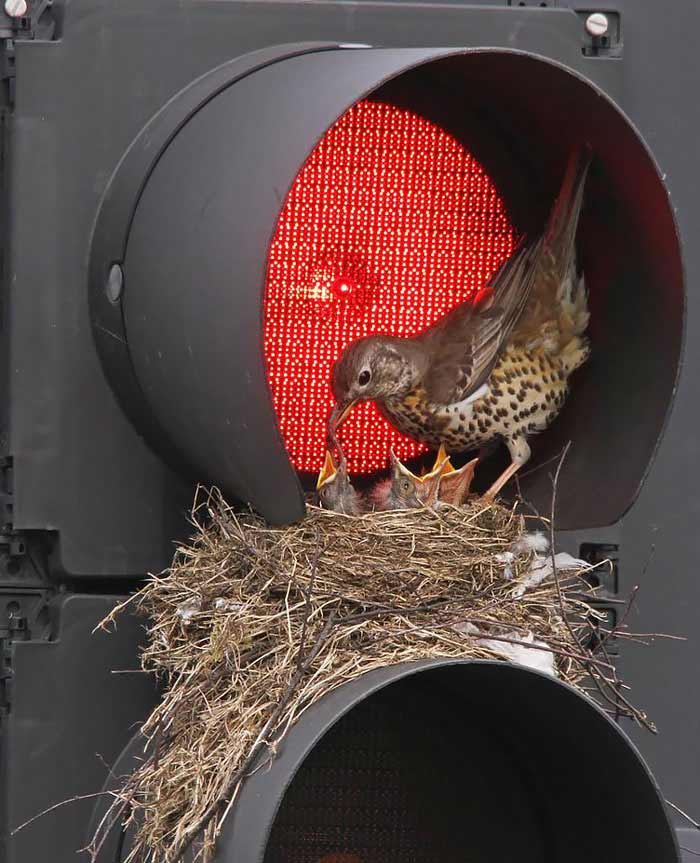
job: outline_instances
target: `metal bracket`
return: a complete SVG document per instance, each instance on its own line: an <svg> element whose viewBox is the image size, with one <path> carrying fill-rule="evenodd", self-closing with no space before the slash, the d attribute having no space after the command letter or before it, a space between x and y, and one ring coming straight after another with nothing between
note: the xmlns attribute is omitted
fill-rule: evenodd
<svg viewBox="0 0 700 863"><path fill-rule="evenodd" d="M49 603L52 592L44 590L35 590L17 591L0 589L0 721L11 711L11 702L13 671L13 644L20 641L50 641L52 637L54 619Z"/></svg>
<svg viewBox="0 0 700 863"><path fill-rule="evenodd" d="M11 455L0 458L0 534L12 529L13 517L13 463Z"/></svg>
<svg viewBox="0 0 700 863"><path fill-rule="evenodd" d="M582 52L584 56L591 58L620 58L623 54L622 30L620 13L608 10L602 11L576 9L577 14L582 23L583 43Z"/></svg>
<svg viewBox="0 0 700 863"><path fill-rule="evenodd" d="M56 27L56 21L52 12L53 0L29 0L21 5L10 0L6 0L0 15L0 39L52 41L55 37ZM22 11L22 6L26 7Z"/></svg>
<svg viewBox="0 0 700 863"><path fill-rule="evenodd" d="M15 530L13 524L13 468L12 457L7 456L0 459L0 585L4 581L11 579L22 569L22 559L26 554L26 542L22 533Z"/></svg>
<svg viewBox="0 0 700 863"><path fill-rule="evenodd" d="M28 0L23 14L11 14L13 10L12 0L6 0L0 14L0 79L3 85L6 105L13 105L15 98L15 42L20 41L30 41L34 40L53 41L56 37L56 20L53 13L53 0Z"/></svg>

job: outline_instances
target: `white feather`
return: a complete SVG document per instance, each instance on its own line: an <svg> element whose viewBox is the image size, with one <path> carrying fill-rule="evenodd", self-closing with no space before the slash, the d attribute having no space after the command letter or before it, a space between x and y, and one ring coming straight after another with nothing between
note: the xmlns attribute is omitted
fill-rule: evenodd
<svg viewBox="0 0 700 863"><path fill-rule="evenodd" d="M512 545L512 549L515 554L524 554L532 552L539 554L543 554L547 552L549 548L549 540L543 532L538 531L531 533L526 533Z"/></svg>
<svg viewBox="0 0 700 863"><path fill-rule="evenodd" d="M513 590L513 597L521 597L528 590L539 585L553 574L554 570L551 556L544 557L537 555L534 559L529 571ZM554 565L558 571L565 571L589 569L591 565L586 561L575 558L565 552L559 552L554 557Z"/></svg>
<svg viewBox="0 0 700 863"><path fill-rule="evenodd" d="M535 639L532 632L528 632L524 635L517 632L504 631L501 635L505 638L517 639L519 643L515 644L486 638L478 639L477 644L503 657L511 662L528 667L553 676L557 676L553 654L546 643Z"/></svg>
<svg viewBox="0 0 700 863"><path fill-rule="evenodd" d="M194 618L197 613L201 611L202 605L201 599L197 598L193 598L180 605L176 612L177 616L181 619L184 624L189 624Z"/></svg>
<svg viewBox="0 0 700 863"><path fill-rule="evenodd" d="M478 638L482 633L476 626L468 622L454 624L452 628L455 632L468 637L474 637L477 644L481 647L512 662L552 675L557 676L553 654L546 643L535 639L534 634L529 631L524 634L516 631L504 630L492 634L501 636L509 641L502 641L489 637Z"/></svg>

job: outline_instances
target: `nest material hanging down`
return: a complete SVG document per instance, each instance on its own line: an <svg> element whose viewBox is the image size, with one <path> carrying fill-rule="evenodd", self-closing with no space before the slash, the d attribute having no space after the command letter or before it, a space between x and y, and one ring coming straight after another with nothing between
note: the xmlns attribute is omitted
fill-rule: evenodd
<svg viewBox="0 0 700 863"><path fill-rule="evenodd" d="M311 507L303 522L275 530L252 514L236 514L213 492L194 511L197 535L177 552L171 569L150 581L131 601L149 620L149 643L143 655L143 668L158 673L165 684L165 695L142 728L148 743L141 766L123 782L89 849L95 859L107 831L115 822L130 820L137 826L135 845L127 860L175 863L189 847L204 861L211 858L217 831L245 776L259 759L273 756L287 729L311 705L335 687L373 669L396 663L439 657L512 658L549 671L575 686L592 677L602 695L619 706L620 686L606 657L583 646L597 617L579 593L586 588L577 572L560 572L539 583L532 575L533 545L523 541L524 518L497 504L383 512L350 517ZM638 721L646 718L629 706ZM107 621L119 619L117 608Z"/></svg>

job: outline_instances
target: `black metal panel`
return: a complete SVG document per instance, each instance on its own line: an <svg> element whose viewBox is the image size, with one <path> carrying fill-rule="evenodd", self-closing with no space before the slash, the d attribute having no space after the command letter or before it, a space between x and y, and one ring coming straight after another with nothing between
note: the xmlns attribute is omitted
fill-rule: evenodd
<svg viewBox="0 0 700 863"><path fill-rule="evenodd" d="M71 802L41 817L11 838L8 833L49 807L80 795L91 795L99 791L135 725L153 706L156 695L153 680L140 672L138 651L143 641L143 621L126 614L113 633L91 632L116 603L115 597L74 595L56 601L54 611L58 621L56 640L17 642L12 649L12 696L9 714L3 718L2 751L2 822L0 836L5 843L2 855L3 863L25 863L43 861L62 863L76 859L76 852L86 844L87 825L95 802L93 798Z"/></svg>

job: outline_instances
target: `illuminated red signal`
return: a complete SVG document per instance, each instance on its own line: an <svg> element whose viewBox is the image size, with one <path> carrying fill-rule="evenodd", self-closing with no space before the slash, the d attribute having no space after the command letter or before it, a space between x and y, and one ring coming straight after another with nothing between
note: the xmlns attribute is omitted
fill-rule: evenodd
<svg viewBox="0 0 700 863"><path fill-rule="evenodd" d="M344 347L357 338L374 332L405 336L418 332L479 289L512 251L515 236L503 204L485 171L454 137L419 115L386 104L364 101L347 111L324 136L300 172L285 202L270 249L265 309L265 352L273 400L287 449L296 469L317 472L323 459L327 416L333 402L329 386L332 365ZM366 473L386 466L389 446L404 460L424 449L393 430L372 405L363 404L344 423L341 435L352 473Z"/></svg>

